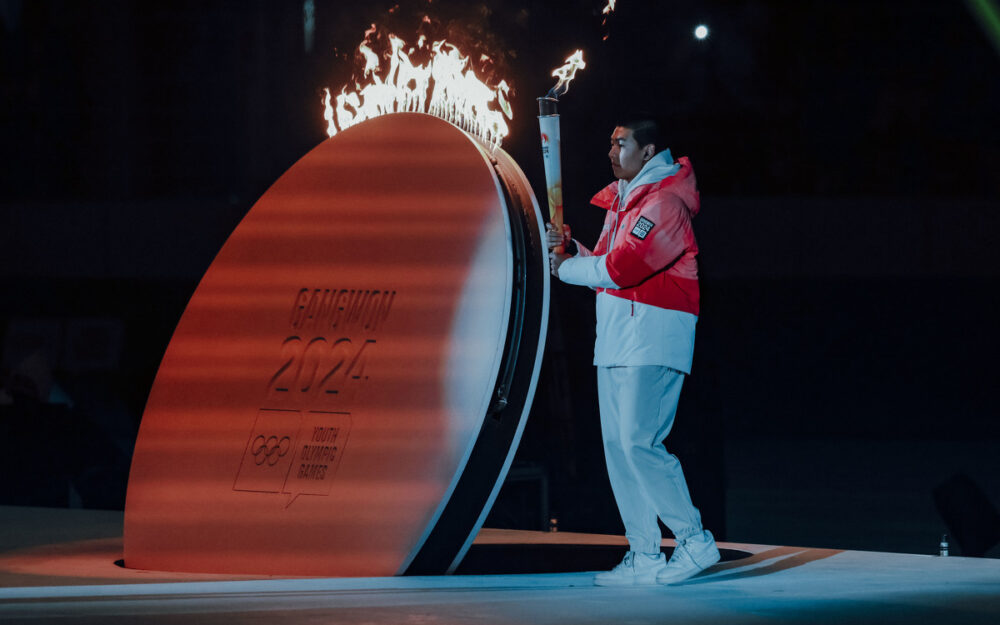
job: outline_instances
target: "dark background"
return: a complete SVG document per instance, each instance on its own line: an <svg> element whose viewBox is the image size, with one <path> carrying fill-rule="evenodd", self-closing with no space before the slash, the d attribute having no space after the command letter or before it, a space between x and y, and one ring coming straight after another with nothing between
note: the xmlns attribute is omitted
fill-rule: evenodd
<svg viewBox="0 0 1000 625"><path fill-rule="evenodd" d="M932 552L950 517L991 519L976 512L977 496L994 507L1000 495L996 393L1000 254L994 242L1000 223L1000 55L968 2L644 2L624 0L603 25L600 2L460 1L351 3L317 0L311 44L304 28L303 2L97 2L1 0L0 5L0 328L3 332L0 423L8 449L1 462L0 504L122 508L132 445L155 370L188 298L219 247L254 202L288 167L326 137L320 99L323 86L338 90L353 72L353 51L373 21L408 38L424 16L464 50L487 53L514 89L511 134L504 143L540 193L543 182L533 100L552 85L548 72L581 47L588 63L561 102L566 218L581 241L593 243L604 215L586 202L610 177L606 142L617 115L642 108L664 114L674 156L689 155L697 172L704 210L694 223L701 247L702 306L694 366L668 446L680 456L707 526L732 541ZM588 290L555 284L548 349L534 407L513 472L487 525L543 529L554 519L560 530L621 532L601 457L592 356L594 298ZM968 476L974 488L944 509L935 509L931 492L957 473ZM703 42L691 34L700 22L712 30Z"/></svg>

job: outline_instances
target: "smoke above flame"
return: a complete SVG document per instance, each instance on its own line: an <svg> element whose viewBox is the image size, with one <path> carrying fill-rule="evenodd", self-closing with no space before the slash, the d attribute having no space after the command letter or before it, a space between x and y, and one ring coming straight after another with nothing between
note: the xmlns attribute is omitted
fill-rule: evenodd
<svg viewBox="0 0 1000 625"><path fill-rule="evenodd" d="M503 79L494 87L479 79L471 66L470 59L454 45L442 39L428 44L426 37L421 34L415 46L410 46L401 38L393 34L386 35L387 49L376 52L374 40L378 30L374 23L357 49L364 64L360 78L354 81L353 90L344 85L335 96L328 88L324 88L323 104L328 137L373 117L400 112L422 112L442 118L477 136L488 145L498 147L509 131L506 121L513 118L508 98L510 87ZM422 64L412 59L417 56L428 57ZM489 62L489 57L479 58L480 63Z"/></svg>
<svg viewBox="0 0 1000 625"><path fill-rule="evenodd" d="M586 64L583 59L583 54L582 50L578 50L568 58L563 66L556 69L552 72L552 76L558 78L557 82L548 92L548 97L557 98L566 93L569 88L569 84L574 77L577 70L585 68Z"/></svg>

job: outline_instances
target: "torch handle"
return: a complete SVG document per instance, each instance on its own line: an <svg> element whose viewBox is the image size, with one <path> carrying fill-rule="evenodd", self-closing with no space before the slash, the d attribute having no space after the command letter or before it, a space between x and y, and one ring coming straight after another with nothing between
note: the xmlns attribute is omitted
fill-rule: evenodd
<svg viewBox="0 0 1000 625"><path fill-rule="evenodd" d="M563 234L563 212L561 186L554 189L550 188L548 195L550 222L558 233ZM558 253L564 253L566 246L560 245L553 249Z"/></svg>
<svg viewBox="0 0 1000 625"><path fill-rule="evenodd" d="M559 233L563 233L563 207L561 165L560 134L559 118L558 114L543 114L538 117L540 130L544 169L545 174L550 221ZM564 246L559 246L554 250L558 253L564 253Z"/></svg>

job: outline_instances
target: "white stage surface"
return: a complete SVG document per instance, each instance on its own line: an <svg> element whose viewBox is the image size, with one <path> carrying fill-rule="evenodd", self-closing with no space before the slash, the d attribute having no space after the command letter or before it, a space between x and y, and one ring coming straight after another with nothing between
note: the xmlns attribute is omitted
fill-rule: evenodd
<svg viewBox="0 0 1000 625"><path fill-rule="evenodd" d="M725 543L721 545L729 558L682 585L620 588L594 588L591 573L475 574L427 577L361 578L307 578L243 577L128 570L115 563L121 556L121 512L0 507L0 623L235 623L456 624L479 623L503 624L792 623L977 623L1000 624L1000 560ZM494 560L502 570L510 570L523 552L526 560L603 551L602 558L626 544L621 537L483 529L470 553L480 570Z"/></svg>

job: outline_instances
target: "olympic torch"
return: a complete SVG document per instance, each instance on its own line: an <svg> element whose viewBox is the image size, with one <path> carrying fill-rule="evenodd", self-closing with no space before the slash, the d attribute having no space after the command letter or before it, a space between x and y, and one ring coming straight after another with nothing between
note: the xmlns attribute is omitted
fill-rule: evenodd
<svg viewBox="0 0 1000 625"><path fill-rule="evenodd" d="M564 65L553 71L552 75L558 78L557 82L549 91L546 96L538 98L540 134L550 220L557 231L561 233L563 229L563 213L560 132L558 108L558 98L568 91L569 84L577 70L585 67L581 49L569 57ZM555 249L559 253L565 252L562 245Z"/></svg>

